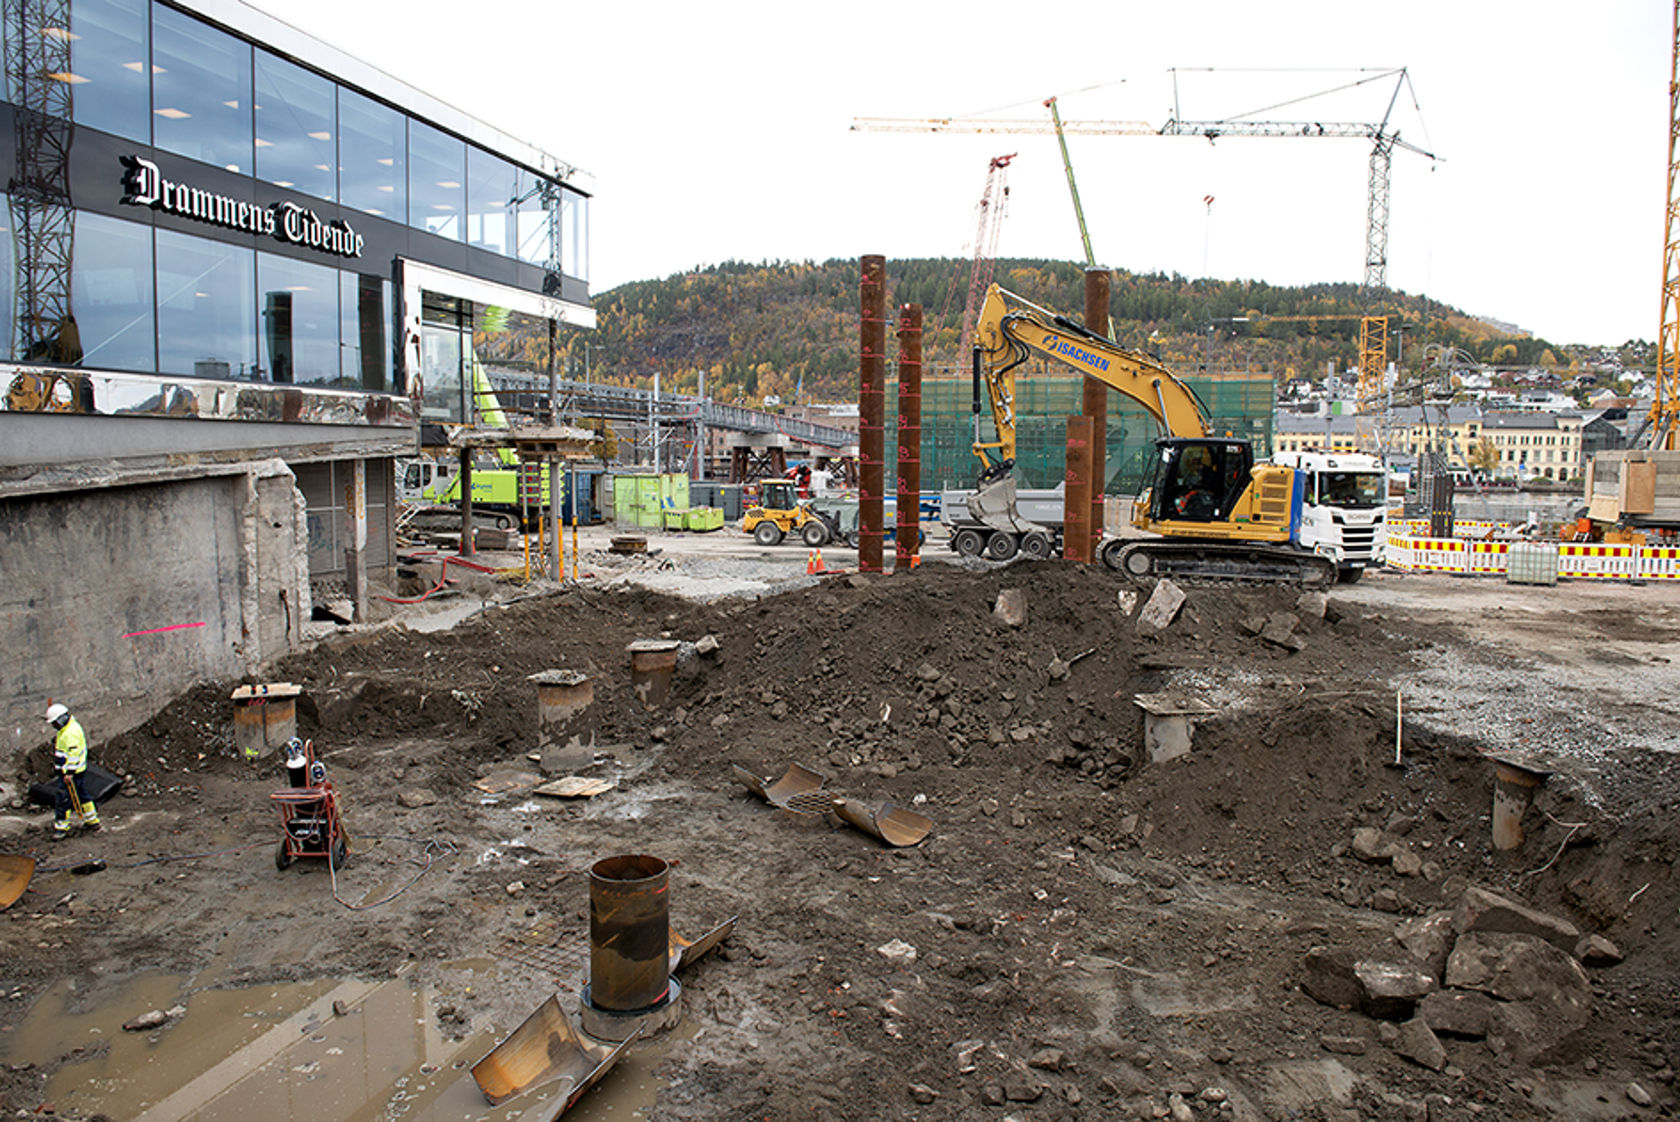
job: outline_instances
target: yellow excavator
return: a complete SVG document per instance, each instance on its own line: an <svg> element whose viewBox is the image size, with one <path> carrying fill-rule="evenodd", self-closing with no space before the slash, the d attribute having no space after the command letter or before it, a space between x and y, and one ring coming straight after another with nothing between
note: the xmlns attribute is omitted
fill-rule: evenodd
<svg viewBox="0 0 1680 1122"><path fill-rule="evenodd" d="M974 533L1014 535L1026 556L1040 555L1059 529L1022 517L1012 471L1016 447L1015 381L1017 367L1035 355L1062 363L1126 396L1147 411L1163 429L1151 484L1134 505L1133 525L1148 536L1104 539L1097 553L1105 566L1139 582L1167 576L1179 581L1285 583L1317 588L1356 578L1372 558L1384 513L1381 465L1369 457L1346 456L1347 466L1330 459L1327 472L1341 481L1335 490L1314 471L1257 462L1247 439L1211 435L1205 409L1192 389L1155 358L1117 344L993 284L988 291L976 326L974 353L975 432L973 448L982 465L979 488L968 499L968 514L981 525ZM982 390L989 403L997 438L982 441L979 409ZM986 540L987 556L1013 555L1006 541L998 549Z"/></svg>

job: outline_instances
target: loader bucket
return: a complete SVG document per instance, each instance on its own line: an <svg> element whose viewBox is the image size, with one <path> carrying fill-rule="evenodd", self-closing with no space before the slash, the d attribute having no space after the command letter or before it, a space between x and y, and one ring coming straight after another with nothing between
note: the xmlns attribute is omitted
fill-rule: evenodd
<svg viewBox="0 0 1680 1122"><path fill-rule="evenodd" d="M930 831L933 823L930 819L889 802L883 803L877 811L871 811L862 803L849 799L836 799L833 812L850 825L895 847L916 846Z"/></svg>
<svg viewBox="0 0 1680 1122"><path fill-rule="evenodd" d="M738 915L719 925L696 940L687 940L673 928L669 928L669 964L668 973L673 974L707 954L732 933L738 919Z"/></svg>
<svg viewBox="0 0 1680 1122"><path fill-rule="evenodd" d="M736 765L734 771L737 780L755 794L771 804L783 809L795 809L789 805L789 799L797 796L808 795L821 789L827 779L822 774L796 763L790 764L784 775L772 785Z"/></svg>
<svg viewBox="0 0 1680 1122"><path fill-rule="evenodd" d="M8 855L0 855L0 910L4 910L22 896L31 880L35 865L34 858Z"/></svg>
<svg viewBox="0 0 1680 1122"><path fill-rule="evenodd" d="M470 1071L490 1105L499 1104L531 1088L556 1079L567 1080L569 1085L559 1091L564 1104L545 1118L550 1122L576 1103L579 1097L610 1070L626 1047L639 1036L639 1030L617 1045L592 1044L574 1028L555 997L551 995L504 1041L474 1065ZM558 1096L545 1105L551 1106L561 1101Z"/></svg>

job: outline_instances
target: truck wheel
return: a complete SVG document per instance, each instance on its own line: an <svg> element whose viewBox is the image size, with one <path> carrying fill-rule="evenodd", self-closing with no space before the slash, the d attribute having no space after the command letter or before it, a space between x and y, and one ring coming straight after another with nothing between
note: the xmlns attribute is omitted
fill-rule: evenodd
<svg viewBox="0 0 1680 1122"><path fill-rule="evenodd" d="M807 522L802 531L802 540L809 548L819 548L828 543L829 537L826 527L819 521Z"/></svg>
<svg viewBox="0 0 1680 1122"><path fill-rule="evenodd" d="M1019 541L1012 533L1001 531L995 531L987 543L985 552L988 558L999 561L1006 561L1014 557L1019 547Z"/></svg>
<svg viewBox="0 0 1680 1122"><path fill-rule="evenodd" d="M1048 558L1052 551L1052 543L1047 535L1032 531L1021 538L1019 544L1019 549L1022 556L1032 560L1040 560Z"/></svg>
<svg viewBox="0 0 1680 1122"><path fill-rule="evenodd" d="M766 520L760 522L753 532L754 539L759 545L768 547L777 545L783 540L784 534L780 527L773 521Z"/></svg>
<svg viewBox="0 0 1680 1122"><path fill-rule="evenodd" d="M860 532L856 530L852 530L846 534L846 545L850 548L855 550L859 547L861 540Z"/></svg>
<svg viewBox="0 0 1680 1122"><path fill-rule="evenodd" d="M1347 568L1339 570L1338 579L1341 584L1353 584L1359 581L1365 571L1363 567L1358 568Z"/></svg>
<svg viewBox="0 0 1680 1122"><path fill-rule="evenodd" d="M958 531L952 540L952 547L959 555L967 557L980 557L986 541L979 531L972 529L963 529Z"/></svg>

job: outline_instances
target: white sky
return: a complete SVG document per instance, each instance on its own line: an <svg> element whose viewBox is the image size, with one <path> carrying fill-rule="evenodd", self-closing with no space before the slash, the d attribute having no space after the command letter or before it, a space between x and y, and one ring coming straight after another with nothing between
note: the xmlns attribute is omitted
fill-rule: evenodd
<svg viewBox="0 0 1680 1122"><path fill-rule="evenodd" d="M1174 66L1184 119L1225 118L1346 82L1357 68L1409 67L1417 104L1403 91L1390 126L1443 162L1399 150L1393 155L1388 284L1531 330L1557 343L1612 343L1656 337L1660 317L1672 7L1657 0L1417 0L1404 4L1343 0L995 3L903 0L900 4L518 0L256 0L265 10L594 175L590 272L593 292L718 262L858 257L970 256L989 157L1017 151L999 255L1083 259L1054 136L955 136L851 132L853 116L1034 116L1054 93L1066 119L1140 119L1158 127L1170 115ZM1069 144L1097 261L1120 268L1293 284L1364 278L1368 141L1222 138L1070 137ZM1381 120L1393 83L1260 115L1262 119Z"/></svg>

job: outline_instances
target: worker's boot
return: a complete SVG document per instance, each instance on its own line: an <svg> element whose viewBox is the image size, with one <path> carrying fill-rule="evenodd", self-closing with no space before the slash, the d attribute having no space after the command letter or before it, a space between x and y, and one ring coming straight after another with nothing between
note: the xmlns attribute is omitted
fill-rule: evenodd
<svg viewBox="0 0 1680 1122"><path fill-rule="evenodd" d="M85 829L92 831L98 831L101 827L101 821L96 806L91 802L84 802L82 823Z"/></svg>
<svg viewBox="0 0 1680 1122"><path fill-rule="evenodd" d="M55 841L66 840L71 834L71 825L67 815L55 817L54 827L52 836Z"/></svg>

